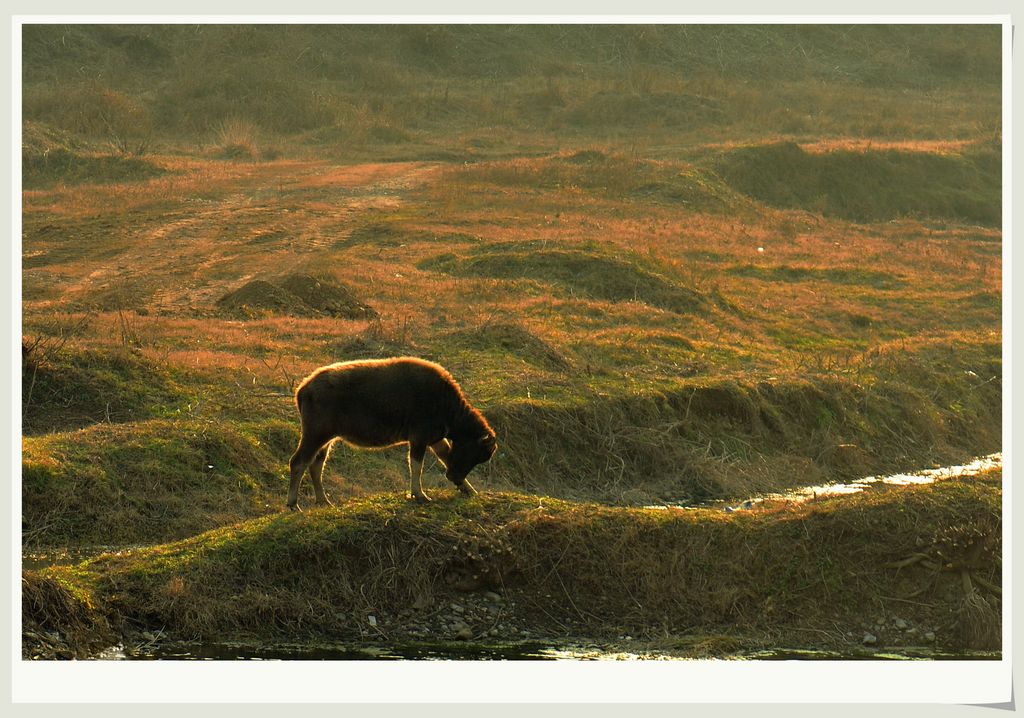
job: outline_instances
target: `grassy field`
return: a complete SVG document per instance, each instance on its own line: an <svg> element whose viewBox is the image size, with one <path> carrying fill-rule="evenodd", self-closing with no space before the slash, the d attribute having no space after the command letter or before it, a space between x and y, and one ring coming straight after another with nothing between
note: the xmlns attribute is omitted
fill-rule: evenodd
<svg viewBox="0 0 1024 718"><path fill-rule="evenodd" d="M897 596L904 588L871 583L855 591L817 555L783 589L755 578L774 564L744 566L749 584L710 566L712 552L732 556L749 536L772 536L754 563L806 532L835 530L879 566L910 550L874 542L893 506L923 500L930 532L962 523L997 541L999 477L898 497L823 504L748 519L640 508L712 500L952 462L1001 449L1001 143L998 27L282 27L35 26L25 28L23 87L23 540L25 548L144 545L155 547L49 574L25 573L42 626L49 601L80 600L82 626L129 620L171 626L182 635L228 635L248 618L223 603L239 595L278 632L328 630L308 617L281 618L306 596L317 606L398 611L400 602L451 591L432 552L446 542L498 535L540 571L584 540L617 548L609 567L526 576L516 587L522 607L558 590L580 597L629 569L651 580L636 595L715 580L722 586L703 598L657 599L635 612L622 597L557 618L596 636L609 626L675 635L736 620L765 636L835 590L851 616L873 591ZM498 433L499 452L474 474L483 498L422 508L404 506L405 452L334 449L324 477L338 510L283 517L287 460L299 437L292 388L311 369L333 361L406 354L445 364ZM343 587L306 586L299 557L320 541L332 570L376 586L371 603L355 605ZM430 555L413 567L352 548L351 535L374 535L390 525L395 553L414 544ZM697 574L661 574L635 557L666 549L690 556L699 535L709 542ZM950 644L989 646L997 594L987 591L985 630L949 629ZM997 585L998 550L970 570ZM768 600L778 602L786 620L753 615ZM428 492L447 483L434 465L423 476ZM802 581L815 589L798 598L788 593Z"/></svg>

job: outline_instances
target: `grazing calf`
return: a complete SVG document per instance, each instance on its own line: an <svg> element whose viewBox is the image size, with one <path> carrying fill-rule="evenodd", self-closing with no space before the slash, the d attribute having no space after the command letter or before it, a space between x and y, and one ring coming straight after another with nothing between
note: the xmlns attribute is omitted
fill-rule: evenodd
<svg viewBox="0 0 1024 718"><path fill-rule="evenodd" d="M408 442L409 446L410 497L419 501L430 501L421 486L422 463L428 446L446 467L446 477L466 495L477 493L465 477L478 464L488 461L496 450L496 435L481 414L471 406L450 374L439 365L418 358L403 357L390 359L341 362L319 368L302 381L295 394L301 420L301 440L290 462L290 484L287 507L297 509L298 490L304 472L308 469L318 505L330 504L322 486L322 473L331 443L338 438L358 447L384 447Z"/></svg>

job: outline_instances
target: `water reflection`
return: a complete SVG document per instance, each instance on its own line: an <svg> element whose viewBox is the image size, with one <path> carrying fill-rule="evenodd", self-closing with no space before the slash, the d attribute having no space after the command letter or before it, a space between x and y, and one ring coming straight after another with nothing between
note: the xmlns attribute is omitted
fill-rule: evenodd
<svg viewBox="0 0 1024 718"><path fill-rule="evenodd" d="M691 655L655 651L626 651L617 646L592 644L512 643L487 645L458 643L409 644L405 645L301 644L258 645L239 642L206 643L180 642L176 643L149 644L132 648L120 646L108 650L97 658L111 660L414 660L483 660L487 661L548 660L612 660L619 661L648 660L697 660ZM864 649L845 651L814 650L793 648L738 652L724 655L714 660L999 660L1000 652L970 651L953 654L924 647L907 647L895 652Z"/></svg>
<svg viewBox="0 0 1024 718"><path fill-rule="evenodd" d="M753 509L766 501L773 501L797 503L821 497L854 494L884 486L922 485L953 478L977 475L988 470L1002 467L1002 453L998 452L978 458L961 465L942 467L910 473L903 473L884 476L869 476L850 482L808 486L797 488L784 493L770 493L755 497L739 503L727 505L720 501L716 501L695 505L680 505L666 504L645 506L650 509L677 509L718 508L727 513Z"/></svg>
<svg viewBox="0 0 1024 718"><path fill-rule="evenodd" d="M94 545L87 546L48 548L44 550L27 551L22 554L22 570L38 570L50 567L76 564L96 557L102 554L108 554L118 556L128 554L142 545L117 546L113 545Z"/></svg>
<svg viewBox="0 0 1024 718"><path fill-rule="evenodd" d="M929 469L917 472L897 474L886 476L870 476L847 484L839 483L805 487L782 495L770 495L771 498L783 498L789 500L805 500L814 497L857 493L869 489L878 484L899 486L928 484L945 479L976 475L984 471L1000 467L1002 463L1002 453L996 453L977 458L967 464Z"/></svg>

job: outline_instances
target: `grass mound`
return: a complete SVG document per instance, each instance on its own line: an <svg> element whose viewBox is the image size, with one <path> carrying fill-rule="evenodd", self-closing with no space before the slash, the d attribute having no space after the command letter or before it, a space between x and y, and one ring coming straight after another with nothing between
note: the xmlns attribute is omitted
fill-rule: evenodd
<svg viewBox="0 0 1024 718"><path fill-rule="evenodd" d="M252 318L270 315L311 316L331 316L351 318L371 318L377 315L372 308L360 301L352 291L329 274L312 275L297 272L275 282L259 279L251 281L220 298L217 303L222 314L237 318Z"/></svg>
<svg viewBox="0 0 1024 718"><path fill-rule="evenodd" d="M307 305L326 315L347 318L371 318L378 315L373 309L361 301L351 289L338 281L335 277L326 273L315 275L299 273L289 275L279 281L280 287L302 300Z"/></svg>
<svg viewBox="0 0 1024 718"><path fill-rule="evenodd" d="M79 150L78 144L68 132L39 122L25 121L22 126L22 153L36 155L43 155L56 151L65 151L70 152Z"/></svg>
<svg viewBox="0 0 1024 718"><path fill-rule="evenodd" d="M772 206L808 210L855 221L882 221L905 216L938 218L997 226L1001 221L1001 174L1000 145L990 143L974 145L960 155L944 155L924 152L878 151L834 151L821 154L808 153L793 142L739 148L723 154L711 163L714 168L734 189Z"/></svg>
<svg viewBox="0 0 1024 718"><path fill-rule="evenodd" d="M586 499L628 504L746 498L755 493L776 491L790 487L918 468L931 462L956 463L969 456L1001 449L999 344L952 343L938 339L911 350L883 351L866 359L856 375L823 377L786 377L768 381L694 378L681 380L677 385L621 397L582 396L560 402L520 399L489 407L486 416L500 437L502 449L483 470L492 485L579 500Z"/></svg>
<svg viewBox="0 0 1024 718"><path fill-rule="evenodd" d="M180 389L167 371L154 363L129 351L65 350L49 356L35 356L29 344L25 344L22 378L23 432L28 435L83 427L98 422L123 422L150 418L168 411L182 401L183 396Z"/></svg>
<svg viewBox="0 0 1024 718"><path fill-rule="evenodd" d="M676 172L662 176L656 176L636 184L629 192L634 199L650 201L654 200L675 205L680 205L694 211L722 214L731 213L746 214L750 209L748 199L729 186L714 174L694 166L684 166Z"/></svg>
<svg viewBox="0 0 1024 718"><path fill-rule="evenodd" d="M299 298L284 288L265 280L253 280L222 297L216 302L222 313L239 318L250 318L273 314L281 314L301 316L314 315L318 312Z"/></svg>
<svg viewBox="0 0 1024 718"><path fill-rule="evenodd" d="M164 174L165 170L150 162L144 160L113 155L87 155L64 150L58 150L44 154L23 153L22 162L23 188L28 189L42 189L58 184L97 184L144 180Z"/></svg>
<svg viewBox="0 0 1024 718"><path fill-rule="evenodd" d="M108 183L148 179L166 173L164 169L151 162L137 158L118 155L104 155L86 151L72 139L68 133L39 123L28 122L23 125L22 158L22 184L24 189L39 189L51 187L57 184Z"/></svg>
<svg viewBox="0 0 1024 718"><path fill-rule="evenodd" d="M516 280L531 279L551 284L567 295L615 302L636 301L677 313L707 313L713 305L705 295L671 278L669 269L655 265L637 256L617 256L595 247L557 247L545 242L510 242L477 248L462 256L447 254L419 263L419 268L444 272L457 276Z"/></svg>
<svg viewBox="0 0 1024 718"><path fill-rule="evenodd" d="M443 342L446 347L456 347L472 350L476 356L480 353L492 353L500 357L511 355L541 368L556 371L562 371L572 367L571 363L565 355L547 342L519 324L510 322L495 322L468 329L451 332L444 337Z"/></svg>
<svg viewBox="0 0 1024 718"><path fill-rule="evenodd" d="M520 159L480 163L447 171L459 182L471 182L554 191L569 188L579 189L606 199L665 203L697 212L717 213L736 212L748 213L751 203L748 198L723 182L716 174L696 165L635 159L590 149L541 159Z"/></svg>
<svg viewBox="0 0 1024 718"><path fill-rule="evenodd" d="M572 164L585 165L599 163L606 161L609 157L605 153L599 150L580 150L564 158L564 161Z"/></svg>
<svg viewBox="0 0 1024 718"><path fill-rule="evenodd" d="M868 286L880 289L899 289L904 283L902 278L892 273L881 271L858 268L823 268L786 265L765 266L748 264L726 267L725 272L739 276L759 279L765 281L775 281L793 283L817 281L835 284Z"/></svg>
<svg viewBox="0 0 1024 718"><path fill-rule="evenodd" d="M126 544L182 537L247 516L257 516L277 507L283 491L284 460L278 451L249 434L223 425L215 426L193 421L152 420L127 424L100 424L75 432L50 434L24 439L22 459L23 540L25 545L91 545Z"/></svg>
<svg viewBox="0 0 1024 718"><path fill-rule="evenodd" d="M963 575L987 606L1000 606L1000 472L977 477L744 513L611 508L515 494L490 494L463 501L449 490L425 508L393 496L373 497L335 509L271 516L227 527L175 543L99 557L77 567L48 569L45 576L72 577L113 617L163 629L182 638L359 636L369 612L381 617L376 630L384 636L400 631L409 605L426 611L461 592L497 588L515 599L516 609L541 635L564 636L582 628L595 637L629 630L634 636L677 635L723 628L732 634L783 626L834 630L837 623L859 628L883 612L939 627L940 641L972 648L981 626L960 630L966 620L998 621L998 614L961 611ZM950 541L950 525L973 538L971 544ZM878 605L879 596L898 597L910 594L917 600Z"/></svg>
<svg viewBox="0 0 1024 718"><path fill-rule="evenodd" d="M333 356L339 361L372 358L380 359L399 356L424 354L419 346L411 343L404 338L387 335L376 322L372 322L366 331L354 336L349 337L335 344Z"/></svg>

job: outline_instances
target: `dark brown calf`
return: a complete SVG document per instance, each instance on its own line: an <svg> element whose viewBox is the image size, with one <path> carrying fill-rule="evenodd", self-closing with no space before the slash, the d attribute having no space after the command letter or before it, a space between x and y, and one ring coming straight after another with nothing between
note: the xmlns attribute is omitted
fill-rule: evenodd
<svg viewBox="0 0 1024 718"><path fill-rule="evenodd" d="M331 443L338 438L358 447L384 447L408 442L409 448L410 498L421 501L430 501L420 485L423 460L428 446L446 467L446 477L468 496L476 492L465 476L478 464L488 461L496 450L495 434L481 414L471 406L450 374L439 365L418 358L403 357L390 359L343 362L319 368L302 381L295 394L301 420L301 437L299 445L290 461L290 484L287 507L297 509L298 490L303 474L308 469L318 505L330 504L322 486L322 473Z"/></svg>

